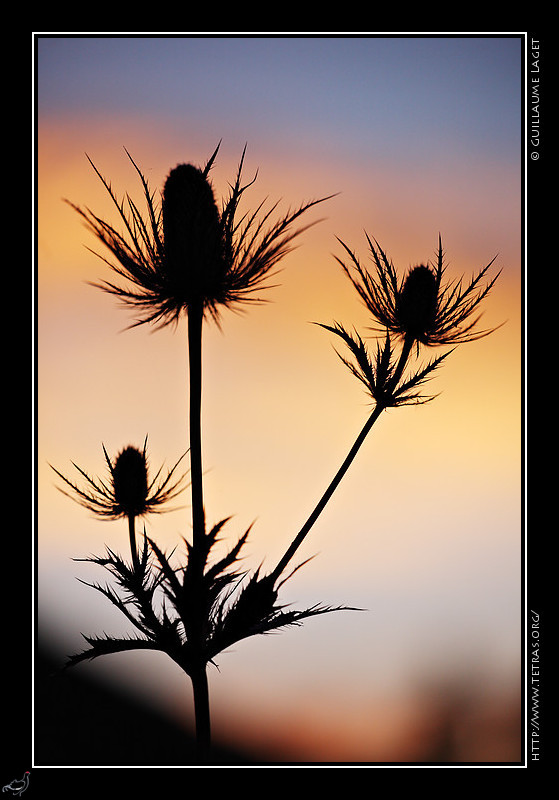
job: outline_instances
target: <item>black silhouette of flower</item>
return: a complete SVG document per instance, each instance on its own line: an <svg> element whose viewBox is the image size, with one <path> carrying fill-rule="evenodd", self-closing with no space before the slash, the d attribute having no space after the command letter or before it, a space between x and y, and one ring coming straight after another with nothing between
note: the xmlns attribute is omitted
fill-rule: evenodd
<svg viewBox="0 0 559 800"><path fill-rule="evenodd" d="M486 284L482 283L495 258L465 285L462 278L447 282L443 281L445 271L442 244L440 235L436 263L432 265L420 265L410 268L405 276L399 280L394 267L376 241L367 236L369 247L376 269L374 274L363 267L354 253L339 239L351 260L350 267L336 257L367 308L382 329L397 335L407 341L429 346L458 344L482 338L496 329L474 331L481 315L473 316L499 276L500 272Z"/></svg>
<svg viewBox="0 0 559 800"><path fill-rule="evenodd" d="M165 478L160 480L162 466L150 481L146 451L147 437L141 450L133 446L126 446L112 461L103 445L103 450L109 471L109 480L94 479L78 466L73 464L86 481L86 485L82 489L53 467L51 467L71 490L70 492L58 487L65 494L96 515L110 519L143 517L149 513L157 513L163 511L162 505L182 492L185 474L175 478L175 471L184 454L168 472Z"/></svg>
<svg viewBox="0 0 559 800"><path fill-rule="evenodd" d="M219 149L219 145L203 169L188 164L180 164L170 171L163 190L161 203L157 204L145 178L131 157L127 154L140 177L147 207L147 219L143 218L136 204L127 196L126 203L118 200L109 184L89 160L116 206L125 230L124 235L88 209L69 203L85 220L89 228L111 253L114 261L102 257L116 273L131 283L131 289L107 281L96 285L140 310L141 318L134 324L153 323L162 326L176 322L183 312L196 307L217 320L221 308L256 299L251 294L261 287L281 258L290 251L292 241L311 225L293 230L293 225L307 210L329 198L323 198L305 203L274 222L270 221L277 204L264 212L262 202L253 213L238 214L241 197L255 179L246 184L241 181L245 150L228 197L218 209L209 175Z"/></svg>
<svg viewBox="0 0 559 800"><path fill-rule="evenodd" d="M386 408L429 402L434 397L422 394L422 388L452 351L448 351L410 372L409 363L415 345L419 354L420 344L428 346L458 344L481 338L496 330L473 331L478 319L470 317L492 288L500 273L484 286L479 286L495 258L464 288L461 280L443 284L444 269L441 236L435 266L420 265L410 269L405 277L399 281L394 267L378 244L367 237L377 272L375 276L362 267L356 255L339 239L351 260L350 267L336 257L365 305L384 334L384 343L377 342L376 352L372 355L358 331L350 332L341 324L318 324L342 340L350 352L351 359L338 354L344 364L364 386L374 402L374 407L346 457L314 509L274 569L271 577L278 579L299 548L334 493L376 421ZM402 339L401 348L396 349L393 339Z"/></svg>

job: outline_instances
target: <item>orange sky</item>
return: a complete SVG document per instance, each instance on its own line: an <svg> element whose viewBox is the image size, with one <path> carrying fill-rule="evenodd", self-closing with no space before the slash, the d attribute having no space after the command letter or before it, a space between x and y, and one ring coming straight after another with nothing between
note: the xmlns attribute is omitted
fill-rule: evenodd
<svg viewBox="0 0 559 800"><path fill-rule="evenodd" d="M384 753L379 729L404 736L404 721L418 725L421 685L475 673L484 673L484 684L517 691L520 673L521 445L521 165L487 158L480 151L459 161L447 154L417 166L348 153L331 160L326 135L322 149L282 142L280 133L249 144L245 176L260 170L249 197L252 207L263 198L282 199L282 208L331 193L341 193L308 217L328 217L301 238L298 249L285 259L279 286L265 294L271 302L242 315L224 314L223 330L205 329L203 426L207 516L210 523L230 515L229 542L255 522L246 555L247 566L272 565L305 519L346 454L367 416L368 398L336 356L331 335L310 322L367 325L365 313L332 255L341 253L337 235L367 259L365 231L376 237L400 270L433 257L440 230L451 275L471 275L497 255L503 274L485 307L484 326L507 323L487 339L459 347L430 385L440 396L428 406L392 410L381 417L345 479L300 552L300 558L317 555L284 589L285 600L300 606L317 602L355 605L369 610L324 617L281 635L239 644L211 677L216 730L236 739L261 739L316 757L351 759L357 735ZM148 433L151 464L172 464L186 448L187 376L184 326L155 333L144 328L122 331L133 318L110 297L84 283L108 277L108 269L83 246L96 246L62 196L111 217L104 191L85 158L86 151L121 196L128 190L139 198L137 178L122 148L126 146L154 188L160 187L168 170L182 159L202 164L223 135L222 150L213 174L218 195L233 177L244 141L211 123L186 126L158 116L140 127L138 112L75 113L57 110L38 119L38 351L38 486L39 623L63 648L81 647L79 632L119 631L123 624L96 594L74 579L103 577L69 559L103 551L103 544L126 548L125 523L100 523L56 491L48 462L70 475L72 460L94 475L104 472L102 442L112 454L128 443L140 445ZM168 707L188 712L190 699L174 666L150 657L148 670L126 657L83 669L129 675ZM154 537L169 550L189 534L187 507L148 521ZM337 750L327 732L347 731ZM363 704L382 713L363 714Z"/></svg>

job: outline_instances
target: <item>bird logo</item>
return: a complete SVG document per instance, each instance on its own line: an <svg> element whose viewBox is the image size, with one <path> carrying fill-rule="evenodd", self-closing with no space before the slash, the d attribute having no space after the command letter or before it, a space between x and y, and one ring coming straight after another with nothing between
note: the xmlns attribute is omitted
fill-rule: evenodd
<svg viewBox="0 0 559 800"><path fill-rule="evenodd" d="M19 796L28 788L30 771L26 771L23 776L20 780L16 779L9 783L3 786L2 791L4 792L9 791L15 796Z"/></svg>

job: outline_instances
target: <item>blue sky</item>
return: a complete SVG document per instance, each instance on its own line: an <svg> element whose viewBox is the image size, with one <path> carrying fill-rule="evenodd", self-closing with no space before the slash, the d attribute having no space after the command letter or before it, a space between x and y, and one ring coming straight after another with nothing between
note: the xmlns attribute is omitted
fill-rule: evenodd
<svg viewBox="0 0 559 800"><path fill-rule="evenodd" d="M327 139L330 147L363 154L376 147L386 155L398 151L401 157L432 157L442 148L447 152L450 138L457 153L479 148L497 158L519 158L519 142L521 38L479 37L141 37L55 37L39 39L38 107L40 114L146 111L185 119L204 115L254 138L269 134L300 138L310 143Z"/></svg>

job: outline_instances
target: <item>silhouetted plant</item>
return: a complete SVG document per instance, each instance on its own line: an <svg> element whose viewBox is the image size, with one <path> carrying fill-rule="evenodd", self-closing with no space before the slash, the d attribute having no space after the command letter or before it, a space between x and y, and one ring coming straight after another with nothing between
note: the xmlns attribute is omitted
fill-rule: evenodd
<svg viewBox="0 0 559 800"><path fill-rule="evenodd" d="M145 220L130 196L120 202L109 184L90 161L114 203L124 227L123 234L88 209L71 204L113 258L107 262L117 275L126 280L124 287L108 281L95 284L141 312L135 325L149 323L159 327L177 323L184 314L187 319L189 363L189 439L192 504L192 543L187 543L187 567L176 569L152 540L147 540L156 556L161 578L149 585L161 585L167 600L171 602L180 621L174 640L157 641L163 630L156 626L148 636L150 646L159 645L191 676L194 692L197 734L203 760L211 738L206 668L209 661L230 643L257 633L263 633L333 609L316 606L301 612L287 611L277 604L277 585L256 573L246 582L244 573L232 571L248 531L226 557L210 567L208 559L224 520L207 532L203 497L201 431L202 326L206 317L219 322L221 309L256 300L253 292L263 287L280 260L290 251L293 240L311 225L295 229L294 225L304 213L328 198L308 202L272 221L277 204L266 210L261 202L254 212L239 214L239 202L254 180L244 185L242 175L244 151L229 195L218 209L209 175L218 152L218 146L202 170L190 164L180 164L168 174L159 204L140 170L127 154L139 175L147 208ZM113 554L101 562L114 573L123 590L131 592L130 576ZM91 648L76 659L80 660L110 651L110 639L90 640ZM134 641L129 647L148 645ZM168 625L164 625L165 638L169 635Z"/></svg>
<svg viewBox="0 0 559 800"><path fill-rule="evenodd" d="M456 345L487 336L496 329L475 331L479 316L472 317L492 288L500 273L483 286L483 281L495 258L465 285L463 279L444 282L445 265L441 238L439 234L436 264L414 266L399 280L396 270L376 241L366 236L376 271L371 272L362 265L354 252L339 239L350 260L349 266L340 257L336 258L372 317L372 330L383 331L384 344L377 344L373 357L359 333L350 333L339 323L321 326L341 339L349 350L352 358L339 356L343 362L363 384L374 402L373 410L339 469L311 514L272 573L276 577L281 574L306 537L344 476L374 424L386 408L426 402L434 398L420 394L418 390L432 375L452 351L444 353L406 375L415 344L418 358L421 346ZM398 354L394 340L401 342Z"/></svg>
<svg viewBox="0 0 559 800"><path fill-rule="evenodd" d="M499 277L500 272L487 284L481 285L495 258L464 286L463 278L443 283L445 273L444 256L440 234L439 237L436 264L419 265L409 269L406 275L399 280L394 267L376 241L367 236L370 252L376 268L373 274L362 266L354 252L339 239L350 259L349 267L342 259L336 258L381 330L387 330L402 338L404 342L411 340L428 346L456 344L472 341L486 336L495 329L475 331L480 315L472 317Z"/></svg>
<svg viewBox="0 0 559 800"><path fill-rule="evenodd" d="M227 554L206 569L200 582L192 557L193 547L185 540L188 557L185 567L176 567L144 530L142 551L138 553L134 534L130 535L131 565L108 547L105 556L80 559L105 567L112 575L124 594L120 595L109 586L88 583L110 600L140 632L141 636L121 638L84 636L90 648L69 658L69 666L103 655L137 649L150 649L167 653L194 681L199 679L200 657L204 659L204 666L227 647L241 639L298 623L302 620L334 609L316 606L304 611L286 611L276 604L278 587L274 587L269 578L259 579L258 569L245 585L241 585L246 574L233 570L250 531L244 534ZM85 489L80 487L55 470L72 491L60 490L102 519L126 518L133 521L136 517L168 510L161 505L179 493L184 476L166 489L177 464L151 496L146 480L145 451L127 446L112 463L105 452L112 480L92 479L82 468L76 467L86 481ZM205 537L202 558L205 564L227 519L212 528ZM197 649L201 623L204 627L202 654ZM155 596L158 589L162 589L163 603Z"/></svg>
<svg viewBox="0 0 559 800"><path fill-rule="evenodd" d="M130 545L133 564L137 570L139 565L135 534L136 519L145 515L162 511L165 503L176 496L182 491L185 474L175 479L175 471L186 454L183 454L162 481L160 478L163 467L150 480L146 450L147 436L141 451L133 446L127 446L111 461L104 446L103 451L109 472L109 480L91 478L80 466L74 465L86 482L82 489L52 466L55 471L71 491L59 489L64 493L95 514L107 519L116 519L124 517L128 520Z"/></svg>
<svg viewBox="0 0 559 800"><path fill-rule="evenodd" d="M293 230L294 223L314 206L331 198L323 198L305 203L272 222L278 203L265 210L263 201L252 213L239 216L239 203L256 178L244 185L242 174L245 155L244 151L229 195L218 209L209 175L219 151L219 145L203 168L181 163L171 170L165 182L161 204L156 201L146 179L129 154L130 159L140 178L147 210L146 220L132 199L119 200L108 182L90 161L116 207L125 232L121 233L87 208L69 203L82 217L91 231L113 256L108 265L133 288L106 281L95 284L140 311L140 319L134 324L153 323L159 326L177 322L183 314L208 314L218 321L220 310L255 300L253 293L264 286L277 263L290 251L293 240L315 223Z"/></svg>
<svg viewBox="0 0 559 800"><path fill-rule="evenodd" d="M162 483L148 482L146 452L129 446L111 463L105 450L111 481L94 480L78 467L87 484L83 489L56 471L78 502L104 518L128 517L132 558L131 567L109 547L105 556L86 559L109 570L121 592L93 583L130 621L138 632L134 637L85 637L89 648L71 658L69 664L124 650L155 649L168 654L192 680L200 763L207 761L211 738L207 668L221 652L242 639L297 624L311 617L348 607L312 606L301 611L291 610L277 601L280 588L302 564L285 577L287 567L326 505L378 417L386 408L429 401L422 388L447 357L448 352L417 366L412 365L414 345L418 359L421 346L462 343L490 333L473 331L478 320L470 318L497 280L480 287L489 265L464 288L461 282L443 284L444 265L441 240L436 264L415 266L401 281L382 250L368 239L377 274L369 273L344 243L352 268L338 260L384 334L372 354L361 336L337 323L321 326L341 339L351 354L341 360L365 386L375 406L342 465L311 514L270 574L239 570L238 562L250 528L224 556L213 561L213 550L228 518L206 530L201 456L202 332L204 320L219 321L222 309L254 300L253 291L262 287L297 235L310 226L294 230L292 226L307 210L329 198L306 203L272 223L275 206L265 212L261 203L253 213L238 216L240 199L253 182L242 184L243 153L229 197L218 208L209 176L218 147L203 169L182 163L169 172L159 204L132 158L142 185L148 212L145 220L131 198L119 202L110 185L93 166L115 204L124 227L124 234L88 210L73 205L114 259L106 262L127 284L95 284L141 312L134 326L146 323L159 327L177 323L184 314L187 320L189 364L189 440L192 511L192 541L184 540L187 561L174 564L175 551L167 555L144 531L141 552L136 548L135 518L160 510L164 503L182 489L182 479L171 479L178 462Z"/></svg>

